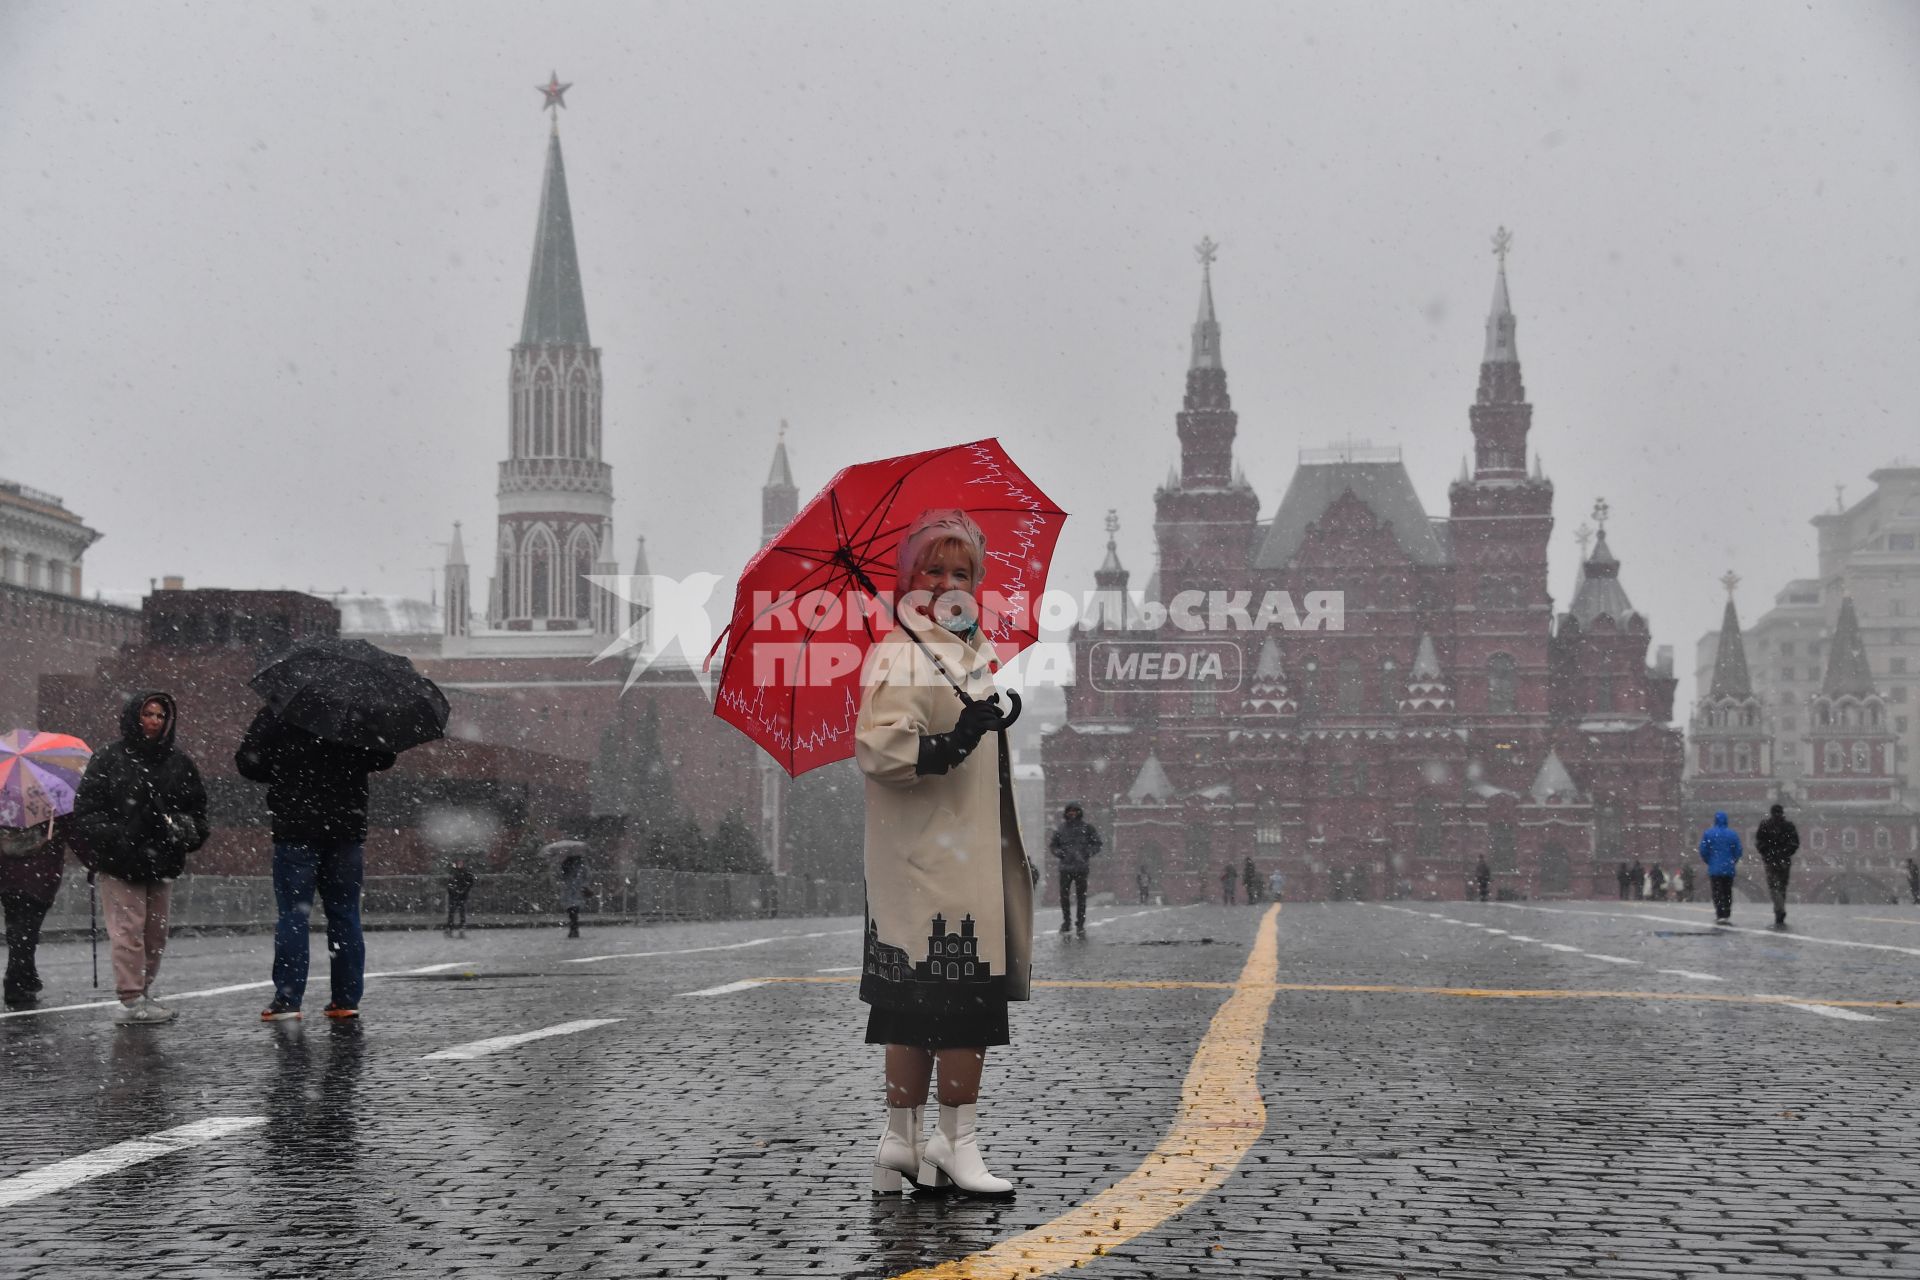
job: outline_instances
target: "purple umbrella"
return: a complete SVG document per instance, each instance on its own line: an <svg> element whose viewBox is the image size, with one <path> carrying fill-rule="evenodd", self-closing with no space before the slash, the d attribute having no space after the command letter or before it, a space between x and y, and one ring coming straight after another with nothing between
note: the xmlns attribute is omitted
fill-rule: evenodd
<svg viewBox="0 0 1920 1280"><path fill-rule="evenodd" d="M81 739L67 735L20 728L0 735L0 828L23 828L37 826L72 812L76 791L92 753Z"/></svg>

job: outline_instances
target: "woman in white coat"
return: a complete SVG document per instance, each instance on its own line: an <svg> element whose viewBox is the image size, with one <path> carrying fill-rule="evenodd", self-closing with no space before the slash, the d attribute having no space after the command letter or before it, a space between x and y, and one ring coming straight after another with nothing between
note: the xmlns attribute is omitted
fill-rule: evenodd
<svg viewBox="0 0 1920 1280"><path fill-rule="evenodd" d="M975 522L960 510L933 510L916 519L899 545L895 626L868 654L856 732L856 758L866 777L865 865L867 914L860 997L871 1006L866 1041L885 1045L888 1124L875 1159L875 1192L899 1191L903 1177L925 1190L955 1188L976 1196L1010 1196L1014 1184L990 1174L977 1145L974 1122L986 1050L1009 1042L1007 1002L1029 998L1033 885L1013 806L1010 775L1000 730L1005 726L992 679L996 653L978 626L978 594L985 565L985 539ZM923 1141L920 1115L937 1062L939 1114L934 1133Z"/></svg>

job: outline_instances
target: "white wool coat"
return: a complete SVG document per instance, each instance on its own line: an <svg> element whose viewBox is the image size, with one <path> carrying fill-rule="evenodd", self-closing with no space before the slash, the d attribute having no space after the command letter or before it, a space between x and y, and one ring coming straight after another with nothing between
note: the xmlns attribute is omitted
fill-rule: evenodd
<svg viewBox="0 0 1920 1280"><path fill-rule="evenodd" d="M911 610L903 610L899 623L872 648L865 663L855 756L866 778L865 867L867 918L860 998L871 1004L938 1015L994 997L1025 1001L1031 992L1032 880L1015 808L1010 773L1000 734L988 734L967 758L944 775L916 775L920 736L950 731L963 707L952 687L904 630L910 626L971 698L993 696L994 648L981 636L966 642Z"/></svg>

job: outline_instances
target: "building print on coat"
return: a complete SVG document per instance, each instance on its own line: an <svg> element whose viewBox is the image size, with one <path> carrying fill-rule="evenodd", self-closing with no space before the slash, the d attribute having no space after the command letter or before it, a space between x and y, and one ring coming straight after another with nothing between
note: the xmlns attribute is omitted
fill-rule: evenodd
<svg viewBox="0 0 1920 1280"><path fill-rule="evenodd" d="M948 984L957 983L991 984L994 980L991 963L980 955L973 917L969 914L961 920L959 933L948 932L944 913L931 917L926 958L914 963L904 949L879 941L876 923L870 917L866 924L863 976L883 983L900 984L911 982Z"/></svg>

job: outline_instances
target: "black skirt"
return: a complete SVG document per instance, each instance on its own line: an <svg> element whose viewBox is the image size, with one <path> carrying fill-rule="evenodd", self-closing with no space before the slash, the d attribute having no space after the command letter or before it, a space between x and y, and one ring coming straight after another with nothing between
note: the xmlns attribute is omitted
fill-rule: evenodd
<svg viewBox="0 0 1920 1280"><path fill-rule="evenodd" d="M936 1013L871 1006L865 1039L866 1044L897 1044L930 1050L953 1048L1002 1046L1010 1043L1007 1003L1003 998L985 998L965 1010Z"/></svg>

